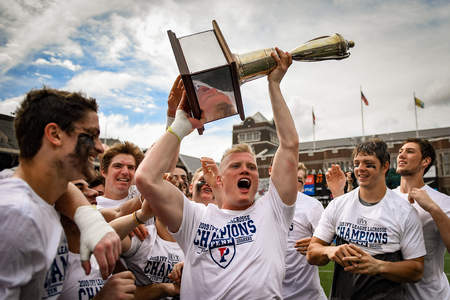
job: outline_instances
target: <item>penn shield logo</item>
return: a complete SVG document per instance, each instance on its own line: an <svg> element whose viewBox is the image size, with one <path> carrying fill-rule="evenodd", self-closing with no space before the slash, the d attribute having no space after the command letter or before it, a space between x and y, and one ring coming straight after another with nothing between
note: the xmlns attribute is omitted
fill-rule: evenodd
<svg viewBox="0 0 450 300"><path fill-rule="evenodd" d="M235 241L233 237L217 239L212 239L209 246L209 250L211 257L216 264L222 268L226 268L230 264L233 259L235 255L236 251Z"/></svg>

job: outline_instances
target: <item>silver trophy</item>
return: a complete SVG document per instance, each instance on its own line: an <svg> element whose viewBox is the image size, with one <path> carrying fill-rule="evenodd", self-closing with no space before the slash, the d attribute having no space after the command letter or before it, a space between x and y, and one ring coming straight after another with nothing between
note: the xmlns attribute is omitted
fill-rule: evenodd
<svg viewBox="0 0 450 300"><path fill-rule="evenodd" d="M178 38L171 30L167 32L186 91L193 116L198 119L202 118L209 122L236 114L240 115L241 120L245 119L240 90L240 86L244 83L266 75L276 66L276 61L271 57L272 47L243 54L233 54L229 48L216 21L212 20L213 29ZM350 57L348 50L354 46L354 42L346 40L338 33L330 36L322 36L306 42L290 52L295 61L307 61L338 60Z"/></svg>

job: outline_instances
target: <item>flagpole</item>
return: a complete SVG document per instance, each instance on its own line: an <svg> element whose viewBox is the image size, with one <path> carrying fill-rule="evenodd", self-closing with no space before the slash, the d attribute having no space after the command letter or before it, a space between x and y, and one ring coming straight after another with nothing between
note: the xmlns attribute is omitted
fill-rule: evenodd
<svg viewBox="0 0 450 300"><path fill-rule="evenodd" d="M315 121L314 119L315 117L313 109L312 108L313 124L313 151L317 150L316 149L316 145L315 130Z"/></svg>
<svg viewBox="0 0 450 300"><path fill-rule="evenodd" d="M416 133L416 138L420 137L419 136L418 131L418 126L417 109L416 101L415 98L416 100L415 94L415 90L413 93L413 102L415 110L415 117Z"/></svg>
<svg viewBox="0 0 450 300"><path fill-rule="evenodd" d="M362 130L362 140L364 141L365 139L364 126L363 109L363 105L362 101L363 102L361 98L362 92L362 88L360 85L360 100L361 110L361 114Z"/></svg>

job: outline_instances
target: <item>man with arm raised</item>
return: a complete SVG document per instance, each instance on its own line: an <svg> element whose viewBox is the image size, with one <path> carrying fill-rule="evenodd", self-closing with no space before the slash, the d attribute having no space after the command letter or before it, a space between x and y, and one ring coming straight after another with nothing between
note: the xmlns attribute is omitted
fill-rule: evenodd
<svg viewBox="0 0 450 300"><path fill-rule="evenodd" d="M137 185L144 197L149 199L154 212L168 226L185 253L186 257L181 288L181 297L187 299L256 299L281 298L281 284L284 273L284 261L287 232L294 213L296 196L296 172L298 161L298 136L291 116L280 90L280 82L292 62L291 56L277 49L272 55L277 62L277 66L268 76L269 92L280 145L275 155L269 191L265 196L256 201L254 199L258 184L258 175L255 157L248 146L241 145L226 152L221 162L218 181L223 190L222 209L213 204L206 206L190 201L177 189L162 178L173 158L178 153L181 139L202 124L188 119L184 111L178 110L173 124L147 154L137 171L136 178Z"/></svg>

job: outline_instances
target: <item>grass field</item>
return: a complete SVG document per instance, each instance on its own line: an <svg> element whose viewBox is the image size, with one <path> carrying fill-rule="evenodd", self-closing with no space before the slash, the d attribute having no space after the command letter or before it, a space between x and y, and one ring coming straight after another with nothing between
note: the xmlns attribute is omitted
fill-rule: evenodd
<svg viewBox="0 0 450 300"><path fill-rule="evenodd" d="M319 267L319 273L321 284L327 296L329 296L329 294L331 287L332 282L333 274L334 263L330 263L325 266ZM449 281L450 283L450 257L449 253L446 253L444 260L445 260L444 265L444 269L446 274Z"/></svg>

